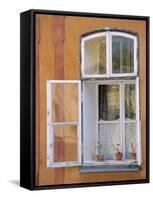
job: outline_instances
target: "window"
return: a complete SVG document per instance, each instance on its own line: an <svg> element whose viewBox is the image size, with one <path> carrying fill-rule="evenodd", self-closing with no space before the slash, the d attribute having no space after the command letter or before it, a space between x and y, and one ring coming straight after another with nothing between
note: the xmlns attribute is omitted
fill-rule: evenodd
<svg viewBox="0 0 153 200"><path fill-rule="evenodd" d="M129 163L140 163L140 157L139 159L140 150L139 125L139 80L137 77L135 80L102 80L95 81L91 80L83 81L83 145L84 149L83 154L83 163L90 164L106 164L118 163L122 164ZM99 154L103 158L96 158ZM119 159L119 154L121 154Z"/></svg>
<svg viewBox="0 0 153 200"><path fill-rule="evenodd" d="M87 172L96 171L95 165L98 169L107 171L124 170L121 166L140 166L141 162L140 128L139 109L139 80L137 55L138 45L137 37L136 35L124 32L110 30L112 31L105 31L86 35L82 37L81 44L81 59L82 91L83 99L82 103L83 111L83 123L82 125L83 129L82 133L83 141L82 163L84 167L91 166L91 168L87 168ZM82 168L84 173L84 168Z"/></svg>
<svg viewBox="0 0 153 200"><path fill-rule="evenodd" d="M70 166L79 165L81 160L81 115L80 90L81 92L80 85L80 81L63 81L53 80L51 81L47 81L47 166L49 167ZM73 107L73 112L71 111Z"/></svg>
<svg viewBox="0 0 153 200"><path fill-rule="evenodd" d="M137 54L137 36L129 33L113 31L107 31L90 34L82 37L81 44L81 80L48 80L47 83L47 167L56 167L81 166L80 171L86 172L85 167L90 167L87 172L98 170L94 167L100 166L99 171L109 171L120 170L124 171L132 170L136 170L136 166L140 166L141 162L140 119L139 118L139 82Z"/></svg>
<svg viewBox="0 0 153 200"><path fill-rule="evenodd" d="M118 77L137 76L138 69L137 56L137 37L134 35L123 32L107 31L105 32L99 33L95 33L88 36L82 38L82 45L81 49L82 57L82 61L81 65L82 71L82 76L83 78L114 77Z"/></svg>

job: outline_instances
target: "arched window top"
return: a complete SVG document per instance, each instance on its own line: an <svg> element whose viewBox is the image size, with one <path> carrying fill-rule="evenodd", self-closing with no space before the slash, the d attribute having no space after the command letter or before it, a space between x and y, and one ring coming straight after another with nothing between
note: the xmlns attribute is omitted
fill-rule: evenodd
<svg viewBox="0 0 153 200"><path fill-rule="evenodd" d="M102 77L118 77L133 76L137 76L138 69L137 64L137 49L138 44L137 39L137 35L135 34L123 31L110 31L106 30L108 31L101 31L89 33L87 34L82 36L81 41L81 49L82 61L81 65L82 71L82 76L83 78Z"/></svg>
<svg viewBox="0 0 153 200"><path fill-rule="evenodd" d="M112 27L104 27L102 28L98 28L95 30L90 31L83 34L81 36L82 39L85 38L92 36L94 37L95 36L99 34L99 35L102 34L106 34L107 32L112 33L122 34L123 35L124 33L125 37L130 37L135 36L133 37L138 37L138 33L127 29L124 29Z"/></svg>

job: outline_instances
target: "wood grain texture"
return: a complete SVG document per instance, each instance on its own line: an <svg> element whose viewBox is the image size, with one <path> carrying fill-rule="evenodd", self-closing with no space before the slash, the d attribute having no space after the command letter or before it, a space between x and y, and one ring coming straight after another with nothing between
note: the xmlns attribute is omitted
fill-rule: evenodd
<svg viewBox="0 0 153 200"><path fill-rule="evenodd" d="M55 54L54 66L55 70L54 75L55 79L60 80L64 79L64 43L65 33L64 16L53 16L52 27L53 37L53 41ZM57 185L58 183L59 182L64 183L64 168L55 168L54 171L54 180ZM55 140L55 142L58 142L58 146L59 146L63 147L60 149L64 151L61 151L60 154L61 160L64 160L64 153L65 145L64 141L60 139L59 141ZM56 120L59 121L64 118L64 109L63 111L61 107L61 112L60 114L58 109L57 113L58 111L58 117L56 114ZM62 99L64 95L63 90L62 92L61 90L59 95L61 95L59 99L62 105ZM58 106L59 108L59 103ZM61 87L63 87L62 85ZM55 145L56 147L56 144Z"/></svg>
<svg viewBox="0 0 153 200"><path fill-rule="evenodd" d="M66 184L73 183L102 182L108 181L127 180L131 180L146 179L146 154L145 150L146 144L146 112L145 108L146 102L146 22L142 20L130 20L120 19L96 18L68 16L64 17L64 23L60 22L64 28L64 37L61 37L60 32L57 38L62 38L61 40L63 43L63 50L60 49L62 45L59 47L54 44L59 42L55 41L55 36L52 29L55 25L55 16L49 15L42 15L40 14L35 17L40 19L40 32L39 55L37 54L35 58L39 60L39 69L36 65L36 68L39 72L40 80L36 88L36 102L39 95L39 110L36 111L36 116L38 111L40 112L39 116L40 124L36 123L37 129L36 135L38 135L40 139L40 144L38 144L36 139L36 145L39 145L40 153L36 155L36 159L39 159L39 168L35 167L39 174L39 181L35 184L40 185ZM79 167L72 167L55 169L46 167L46 80L62 79L69 80L80 80L80 36L85 33L96 29L100 27L113 27L131 30L139 34L140 46L139 45L140 55L140 91L141 121L142 151L142 166L140 172L118 172L96 173L80 173ZM56 58L60 58L64 63L58 65L58 59ZM38 23L36 20L36 36L39 35L37 29ZM38 48L36 45L36 49Z"/></svg>
<svg viewBox="0 0 153 200"><path fill-rule="evenodd" d="M64 121L77 122L79 121L78 116L79 115L78 112L79 108L78 110L78 95L79 97L78 90L78 84L64 84L64 100L63 98L64 102Z"/></svg>
<svg viewBox="0 0 153 200"><path fill-rule="evenodd" d="M54 16L53 18L52 27L53 35L53 39L55 54L55 77L60 80L64 79L64 47L65 31L64 16Z"/></svg>
<svg viewBox="0 0 153 200"><path fill-rule="evenodd" d="M54 154L54 162L62 162L73 161L77 161L77 126L56 126L53 128L54 142L53 148Z"/></svg>
<svg viewBox="0 0 153 200"><path fill-rule="evenodd" d="M78 85L76 84L65 84L55 83L51 85L52 89L52 118L52 122L73 122L78 121ZM53 146L54 162L58 162L75 161L77 160L77 126L63 126L57 127L59 126L54 126L53 131L54 142ZM62 174L61 170L64 170L59 168L55 170L58 178L59 174L59 170L60 172L60 176L62 176ZM72 113L72 109L73 107L73 111Z"/></svg>
<svg viewBox="0 0 153 200"><path fill-rule="evenodd" d="M77 122L78 120L78 84L56 83L53 83L52 86L52 122ZM73 112L72 110L73 107Z"/></svg>
<svg viewBox="0 0 153 200"><path fill-rule="evenodd" d="M51 112L52 118L52 122L64 122L64 104L63 100L64 96L64 85L62 84L52 84L51 88L52 92L52 99L50 103L51 103L52 107L52 114Z"/></svg>

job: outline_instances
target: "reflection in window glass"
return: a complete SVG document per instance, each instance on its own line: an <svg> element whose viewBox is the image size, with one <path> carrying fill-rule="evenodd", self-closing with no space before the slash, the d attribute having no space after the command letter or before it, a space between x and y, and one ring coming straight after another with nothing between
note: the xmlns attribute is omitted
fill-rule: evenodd
<svg viewBox="0 0 153 200"><path fill-rule="evenodd" d="M54 142L53 147L54 162L60 162L73 161L77 161L77 126L73 126L73 125L71 126L54 126L53 129Z"/></svg>
<svg viewBox="0 0 153 200"><path fill-rule="evenodd" d="M98 150L98 154L103 155L105 160L114 160L114 150L113 145L121 144L120 143L120 126L118 122L116 123L103 123L99 125L99 136L98 140L101 145L102 143L102 148L99 148ZM119 149L121 150L120 147Z"/></svg>
<svg viewBox="0 0 153 200"><path fill-rule="evenodd" d="M125 87L125 118L126 120L131 119L135 119L136 117L136 112L135 114L136 107L135 94L136 96L135 91L135 84L126 84Z"/></svg>
<svg viewBox="0 0 153 200"><path fill-rule="evenodd" d="M134 43L133 39L128 38L120 36L112 36L112 73L130 73L134 72Z"/></svg>
<svg viewBox="0 0 153 200"><path fill-rule="evenodd" d="M111 120L115 120L119 119L119 89L119 85L100 85L99 88L99 121L100 119L108 121Z"/></svg>
<svg viewBox="0 0 153 200"><path fill-rule="evenodd" d="M85 73L86 74L105 74L106 72L106 37L98 37L93 39L85 41Z"/></svg>
<svg viewBox="0 0 153 200"><path fill-rule="evenodd" d="M78 121L78 86L76 83L72 84L62 83L53 83L51 87L52 93L52 110L51 108L52 114L52 122L73 122ZM72 109L73 107L73 111L72 113Z"/></svg>
<svg viewBox="0 0 153 200"><path fill-rule="evenodd" d="M136 123L125 123L125 159L132 159L133 161L132 154L134 154L136 153Z"/></svg>

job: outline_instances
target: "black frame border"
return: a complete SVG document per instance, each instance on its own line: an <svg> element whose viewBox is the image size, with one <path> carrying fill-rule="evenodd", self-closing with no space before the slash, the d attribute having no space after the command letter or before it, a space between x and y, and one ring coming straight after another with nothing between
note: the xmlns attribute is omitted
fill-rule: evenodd
<svg viewBox="0 0 153 200"><path fill-rule="evenodd" d="M20 186L30 190L54 189L71 188L101 186L120 185L131 184L150 183L150 138L149 134L150 130L150 111L149 113L150 105L150 101L149 99L150 95L149 91L150 91L149 79L150 71L150 16L122 15L112 14L90 13L66 11L45 10L31 9L20 14ZM116 181L87 183L69 184L56 185L36 186L35 183L35 119L35 16L36 14L57 15L90 17L99 18L127 19L132 20L142 20L146 21L146 91L147 95L146 100L146 179L132 180L128 181Z"/></svg>

